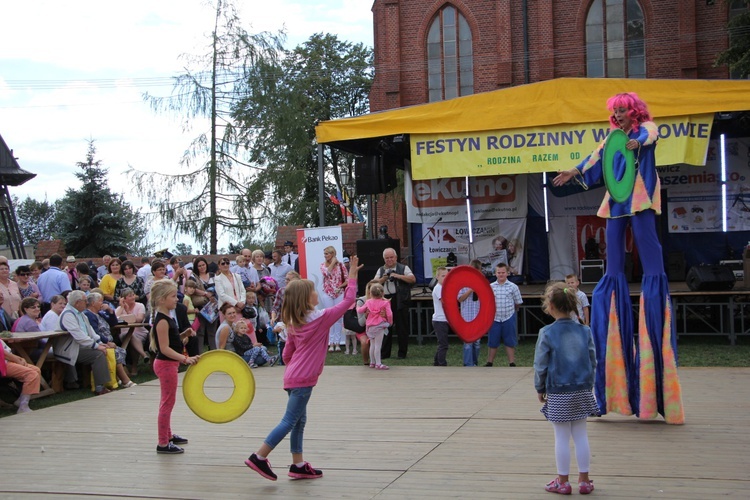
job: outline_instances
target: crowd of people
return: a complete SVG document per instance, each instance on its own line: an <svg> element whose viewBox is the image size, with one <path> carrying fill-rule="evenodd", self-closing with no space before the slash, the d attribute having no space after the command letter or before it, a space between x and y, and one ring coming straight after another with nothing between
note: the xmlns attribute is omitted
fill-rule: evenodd
<svg viewBox="0 0 750 500"><path fill-rule="evenodd" d="M189 328L192 333L184 351L198 357L205 349L227 349L238 353L253 367L272 366L279 361L285 338L285 326L278 319L286 284L300 277L293 267L296 259L289 241L288 251L267 254L260 250L243 249L234 262L224 256L214 263L199 255L186 265L180 257L138 259L139 265L126 256L104 256L100 266L55 254L41 261L11 269L7 259L0 256L0 331L19 332L68 331L71 335L60 337L48 345L42 342L30 353L32 360L38 359L43 349L51 349L55 359L66 366L64 384L65 389L80 389L78 365L90 365L93 376L92 387L97 395L109 393L113 386L132 387L137 385L130 379L138 374L139 366L149 366L154 355L149 349L149 332L157 312L150 302L153 286L160 281L168 280L175 284L179 300L171 313L182 333ZM30 412L29 398L40 391L40 370L13 353L4 341L0 363L3 377L14 379L23 385L21 397L16 401L20 413ZM113 351L116 367L112 373L107 361L108 349ZM126 350L121 347L122 341L129 333L130 339ZM274 346L280 351L278 356L268 352ZM124 324L137 324L130 333Z"/></svg>

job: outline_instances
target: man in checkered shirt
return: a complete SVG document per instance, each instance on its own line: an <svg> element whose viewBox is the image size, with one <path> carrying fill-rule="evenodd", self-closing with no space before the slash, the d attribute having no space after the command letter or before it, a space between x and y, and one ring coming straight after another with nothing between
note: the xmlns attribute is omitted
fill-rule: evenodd
<svg viewBox="0 0 750 500"><path fill-rule="evenodd" d="M496 311L494 321L489 333L489 339L488 343L489 349L488 361L485 366L492 367L500 342L504 344L510 366L515 368L515 347L517 343L516 323L518 310L523 301L518 286L507 280L508 274L507 264L499 263L495 269L496 281L490 285L495 296Z"/></svg>

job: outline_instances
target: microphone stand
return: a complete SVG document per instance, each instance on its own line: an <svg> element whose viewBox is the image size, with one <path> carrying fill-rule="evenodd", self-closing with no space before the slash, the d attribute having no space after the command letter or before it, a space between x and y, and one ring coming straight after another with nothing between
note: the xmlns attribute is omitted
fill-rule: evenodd
<svg viewBox="0 0 750 500"><path fill-rule="evenodd" d="M417 250L422 246L425 239L434 229L437 224L443 220L441 216L428 230L414 247L413 255L415 255ZM431 295L431 291L427 287L428 284L423 282L422 287L422 291L414 295L418 296ZM424 269L424 262L423 267Z"/></svg>

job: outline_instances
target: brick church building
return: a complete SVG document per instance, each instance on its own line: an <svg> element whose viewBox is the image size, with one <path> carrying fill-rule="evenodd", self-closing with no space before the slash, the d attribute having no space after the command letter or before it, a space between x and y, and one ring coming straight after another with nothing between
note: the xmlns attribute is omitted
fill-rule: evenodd
<svg viewBox="0 0 750 500"><path fill-rule="evenodd" d="M727 67L714 67L716 56L728 47L727 20L747 9L746 3L706 0L373 0L375 78L369 99L372 112L442 100L562 77L590 77L680 79L726 79L732 77ZM391 237L399 238L406 247L408 229L403 198L379 195L376 227L387 225Z"/></svg>

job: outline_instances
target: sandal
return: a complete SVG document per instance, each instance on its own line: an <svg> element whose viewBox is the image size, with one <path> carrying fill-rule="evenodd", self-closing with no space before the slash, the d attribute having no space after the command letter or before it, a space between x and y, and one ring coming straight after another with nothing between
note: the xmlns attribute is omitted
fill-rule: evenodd
<svg viewBox="0 0 750 500"><path fill-rule="evenodd" d="M590 494L594 489L593 480L591 480L587 482L579 482L579 493L582 494Z"/></svg>
<svg viewBox="0 0 750 500"><path fill-rule="evenodd" d="M545 486L545 490L548 492L552 492L565 495L570 495L572 492L572 488L569 482L561 483L560 484L559 477L557 477Z"/></svg>
<svg viewBox="0 0 750 500"><path fill-rule="evenodd" d="M375 368L379 370L389 370L389 367L387 365L381 364L380 365L376 365Z"/></svg>

